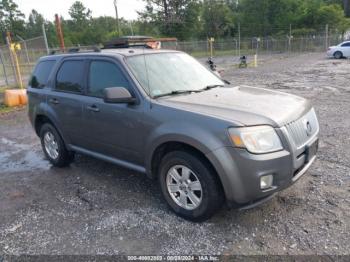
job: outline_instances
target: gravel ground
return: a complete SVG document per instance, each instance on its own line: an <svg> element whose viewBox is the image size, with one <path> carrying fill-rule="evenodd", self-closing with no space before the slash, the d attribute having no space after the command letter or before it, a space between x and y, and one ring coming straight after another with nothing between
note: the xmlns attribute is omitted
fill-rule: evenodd
<svg viewBox="0 0 350 262"><path fill-rule="evenodd" d="M182 220L169 211L161 197L157 184L142 175L84 156L77 156L77 160L71 167L64 169L52 168L43 157L39 143L26 117L26 112L21 111L0 115L0 254L57 254L66 255L79 254L90 255L103 254L107 255L184 254L241 254L245 255L268 254L315 254L344 255L350 252L350 116L350 61L325 59L322 54L308 54L289 58L278 56L264 60L261 67L237 70L230 65L230 58L216 58L219 67L225 70L224 77L236 85L243 84L285 91L311 99L318 113L321 126L321 142L318 160L300 181L262 206L251 210L239 211L225 208L206 223L196 224Z"/></svg>

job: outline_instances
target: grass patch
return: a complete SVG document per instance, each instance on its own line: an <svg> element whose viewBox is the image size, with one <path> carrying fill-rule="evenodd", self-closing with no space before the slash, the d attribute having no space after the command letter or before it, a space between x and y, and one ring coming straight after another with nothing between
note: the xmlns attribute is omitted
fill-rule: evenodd
<svg viewBox="0 0 350 262"><path fill-rule="evenodd" d="M1 103L0 104L0 115L5 113L9 113L15 111L21 110L25 108L25 106L19 106L13 107L9 107Z"/></svg>
<svg viewBox="0 0 350 262"><path fill-rule="evenodd" d="M5 87L0 87L0 93L4 93L6 89L7 91L8 87L4 86Z"/></svg>

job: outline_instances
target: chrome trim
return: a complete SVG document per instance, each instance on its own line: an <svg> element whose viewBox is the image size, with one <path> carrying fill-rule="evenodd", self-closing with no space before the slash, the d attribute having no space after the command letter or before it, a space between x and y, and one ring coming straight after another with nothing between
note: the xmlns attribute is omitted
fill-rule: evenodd
<svg viewBox="0 0 350 262"><path fill-rule="evenodd" d="M312 165L316 158L316 156L314 156L302 169L297 175L293 177L292 181L295 182L301 178L306 172L310 167Z"/></svg>
<svg viewBox="0 0 350 262"><path fill-rule="evenodd" d="M287 132L289 136L289 138L293 143L297 149L300 149L304 147L312 141L313 141L318 134L320 129L319 124L314 108L312 108L309 112L297 120L293 122L287 124L283 127ZM305 129L305 122L306 120L310 124L313 129L311 135L307 133L309 132Z"/></svg>

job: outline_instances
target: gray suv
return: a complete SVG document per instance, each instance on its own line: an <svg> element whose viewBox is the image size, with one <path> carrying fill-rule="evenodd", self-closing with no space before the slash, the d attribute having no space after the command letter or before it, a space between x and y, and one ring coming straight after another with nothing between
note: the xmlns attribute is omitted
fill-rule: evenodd
<svg viewBox="0 0 350 262"><path fill-rule="evenodd" d="M136 48L97 50L90 52L54 55L41 58L33 72L28 88L29 104L29 117L34 128L41 140L43 151L52 165L59 167L67 166L73 161L75 153L84 154L146 174L149 178L158 180L165 199L173 211L186 219L194 221L204 221L213 215L225 202L240 208L251 208L269 200L275 193L292 185L306 172L315 159L318 148L319 125L315 111L307 100L293 95L247 86L234 87L219 78L190 56L182 52Z"/></svg>

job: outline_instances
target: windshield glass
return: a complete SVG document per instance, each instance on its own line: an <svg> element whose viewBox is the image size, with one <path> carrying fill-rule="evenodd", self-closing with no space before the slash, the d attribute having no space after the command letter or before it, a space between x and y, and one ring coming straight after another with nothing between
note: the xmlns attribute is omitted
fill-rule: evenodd
<svg viewBox="0 0 350 262"><path fill-rule="evenodd" d="M223 85L225 84L217 77L209 71L195 59L188 55L183 53L161 53L157 54L152 54L129 57L127 62L137 79L148 94L153 97L160 96L173 93L178 91L183 92L200 90L208 86Z"/></svg>

